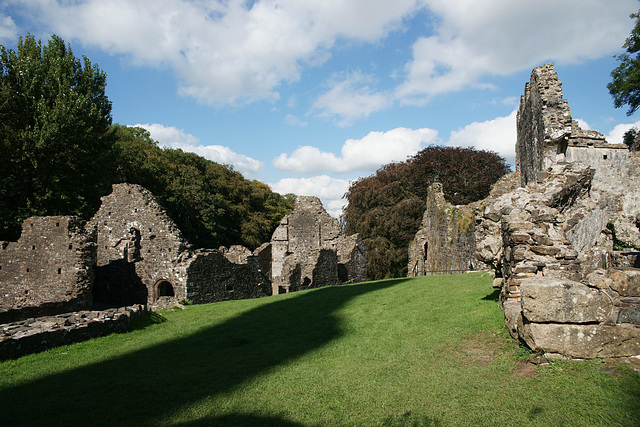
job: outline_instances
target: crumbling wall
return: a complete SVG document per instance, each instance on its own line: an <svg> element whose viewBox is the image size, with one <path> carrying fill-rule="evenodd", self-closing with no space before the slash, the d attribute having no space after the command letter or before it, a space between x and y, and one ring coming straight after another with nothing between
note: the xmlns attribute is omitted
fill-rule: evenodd
<svg viewBox="0 0 640 427"><path fill-rule="evenodd" d="M260 259L252 254L247 249L240 246L234 246L231 252L225 248L217 250L198 250L188 259L178 266L184 271L185 285L187 292L186 298L193 303L206 303L218 301L254 298L271 295L271 287L269 279L260 272Z"/></svg>
<svg viewBox="0 0 640 427"><path fill-rule="evenodd" d="M23 222L21 237L15 242L0 242L0 323L37 316L54 314L90 308L92 300L91 294L96 254L93 234L85 232L84 223L80 218L69 216L53 216L49 217L30 217Z"/></svg>
<svg viewBox="0 0 640 427"><path fill-rule="evenodd" d="M573 120L552 64L533 69L531 82L526 85L518 116L517 167L526 186L487 202L478 218L481 225L501 223L500 249L482 242L477 249L477 259L499 268L494 285L500 289L506 325L512 335L522 340L532 349L545 351L549 357L593 358L598 357L624 357L640 354L640 292L637 285L640 272L637 268L640 231L639 157L622 145L608 144L598 131L582 130Z"/></svg>
<svg viewBox="0 0 640 427"><path fill-rule="evenodd" d="M97 263L96 298L113 304L124 305L136 303L152 303L162 296L173 296L179 299L185 299L187 295L184 278L177 266L183 256L187 256L188 245L178 228L148 190L141 186L123 183L113 185L111 194L103 197L101 206L90 222L90 226L97 230Z"/></svg>
<svg viewBox="0 0 640 427"><path fill-rule="evenodd" d="M337 220L331 217L324 209L318 197L300 196L296 201L294 211L283 219L272 235L271 244L271 277L274 294L282 293L310 287L316 287L365 280L365 249L360 237L345 237Z"/></svg>
<svg viewBox="0 0 640 427"><path fill-rule="evenodd" d="M409 258L408 273L409 277L432 274L451 273L466 271L475 269L475 218L473 209L466 206L454 206L444 200L444 195L441 183L434 183L428 188L426 208L421 227L409 247Z"/></svg>

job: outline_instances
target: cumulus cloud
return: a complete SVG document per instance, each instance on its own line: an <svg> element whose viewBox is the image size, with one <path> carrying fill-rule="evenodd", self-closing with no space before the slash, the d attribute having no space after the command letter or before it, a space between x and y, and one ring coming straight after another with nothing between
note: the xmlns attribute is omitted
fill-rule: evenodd
<svg viewBox="0 0 640 427"><path fill-rule="evenodd" d="M343 127L351 125L355 120L368 117L371 113L385 109L391 104L391 100L388 94L377 91L368 85L375 83L375 79L371 76L365 75L360 72L355 72L341 79L334 76L329 84L331 88L317 99L312 109L320 111L319 116L335 118L339 126Z"/></svg>
<svg viewBox="0 0 640 427"><path fill-rule="evenodd" d="M628 124L620 124L616 125L606 137L607 142L614 144L622 144L624 135L630 129L635 127L640 129L640 121L636 121L636 122Z"/></svg>
<svg viewBox="0 0 640 427"><path fill-rule="evenodd" d="M382 165L396 161L403 161L427 145L437 141L437 131L428 128L416 129L417 130L400 127L386 132L372 132L360 139L349 139L343 144L340 156L330 152L325 152L316 147L310 146L303 146L298 148L290 155L282 153L271 162L276 169L301 174L339 173L343 174L357 171L373 172Z"/></svg>
<svg viewBox="0 0 640 427"><path fill-rule="evenodd" d="M308 124L309 123L302 120L296 116L291 114L288 114L285 118L285 123L292 126L303 127L307 126Z"/></svg>
<svg viewBox="0 0 640 427"><path fill-rule="evenodd" d="M413 58L405 67L406 79L396 90L397 97L404 103L422 104L435 95L483 85L482 78L488 75L507 75L516 71L527 69L549 60L571 63L597 58L617 51L629 33L633 23L627 16L637 10L637 2L633 0L621 0L614 2L591 0L528 0L522 1L502 0L474 1L425 0L426 5L436 17L433 35L419 38L413 45Z"/></svg>
<svg viewBox="0 0 640 427"><path fill-rule="evenodd" d="M286 178L269 185L275 191L282 194L290 193L302 196L316 196L321 200L326 211L332 216L339 217L347 201L341 198L348 190L350 181L345 179L339 179L330 177L326 175L321 175L307 178Z"/></svg>
<svg viewBox="0 0 640 427"><path fill-rule="evenodd" d="M265 0L250 2L218 0L206 1L168 0L108 0L58 1L7 0L7 4L15 7L17 13L31 20L40 20L46 27L69 41L78 40L116 54L125 54L136 64L168 67L174 70L180 81L179 92L210 104L245 102L278 97L277 88L281 83L299 80L302 67L322 64L330 55L330 49L341 39L374 43L400 27L404 18L415 12L422 0L325 1L321 0Z"/></svg>
<svg viewBox="0 0 640 427"><path fill-rule="evenodd" d="M482 122L474 122L456 131L452 131L446 145L450 146L471 147L482 150L488 150L496 152L506 159L508 164L512 165L515 171L516 118L517 110L515 110L509 115Z"/></svg>
<svg viewBox="0 0 640 427"><path fill-rule="evenodd" d="M18 33L18 28L13 19L9 16L4 15L0 11L0 41L4 40L8 40L14 42L17 37Z"/></svg>
<svg viewBox="0 0 640 427"><path fill-rule="evenodd" d="M198 138L181 130L174 127L157 124L137 124L134 126L143 128L149 131L153 139L158 141L160 146L168 148L180 149L186 152L191 152L218 163L232 165L234 169L250 177L255 176L263 169L263 162L256 160L244 155L236 153L228 147L219 145L201 145Z"/></svg>

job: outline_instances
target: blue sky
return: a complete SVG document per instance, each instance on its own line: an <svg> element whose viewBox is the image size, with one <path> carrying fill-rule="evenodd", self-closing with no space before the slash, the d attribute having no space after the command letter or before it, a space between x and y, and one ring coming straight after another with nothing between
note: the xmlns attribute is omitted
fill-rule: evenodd
<svg viewBox="0 0 640 427"><path fill-rule="evenodd" d="M640 9L638 0L273 0L245 1L223 0L3 0L0 4L0 44L14 49L19 36L30 33L46 41L54 32L68 42L77 56L86 55L108 74L107 94L112 102L114 123L144 126L161 145L193 151L215 161L230 164L248 178L263 181L279 192L319 196L330 213L339 216L350 181L373 174L383 164L400 161L431 144L469 146L496 151L513 163L515 139L515 111L532 67L554 61L575 120L606 135L610 142L619 142L625 129L640 124L638 115L627 117L624 109L615 109L606 87L623 43L634 25L628 14Z"/></svg>

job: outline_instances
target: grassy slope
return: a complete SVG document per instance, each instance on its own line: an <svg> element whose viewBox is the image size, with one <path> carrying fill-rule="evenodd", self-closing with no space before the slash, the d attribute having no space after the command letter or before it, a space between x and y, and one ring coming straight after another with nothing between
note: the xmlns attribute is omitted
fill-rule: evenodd
<svg viewBox="0 0 640 427"><path fill-rule="evenodd" d="M624 365L605 373L600 362L558 363L537 368L523 363L527 356L505 332L502 315L488 277L474 274L383 281L320 289L262 299L225 302L199 306L155 316L156 322L131 333L111 336L0 363L0 425L431 425L640 425L640 375Z"/></svg>

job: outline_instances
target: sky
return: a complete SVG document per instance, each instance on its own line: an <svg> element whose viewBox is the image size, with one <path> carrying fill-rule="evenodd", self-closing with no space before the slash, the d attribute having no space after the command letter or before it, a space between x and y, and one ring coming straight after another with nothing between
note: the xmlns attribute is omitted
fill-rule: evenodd
<svg viewBox="0 0 640 427"><path fill-rule="evenodd" d="M232 166L246 177L267 183L275 192L319 196L328 212L337 218L346 202L343 196L353 181L373 174L385 164L404 160L430 145L464 146L497 152L513 165L515 154L515 114L533 67L553 61L573 115L584 128L600 130L611 143L620 143L625 130L640 125L640 115L627 116L625 108L615 109L606 86L634 22L628 15L640 9L638 0L137 0L0 0L0 44L15 50L18 37L31 34L45 41L54 33L66 40L76 56L85 56L107 73L107 94L113 105L113 123L146 128L159 145L196 153L214 161Z"/></svg>

